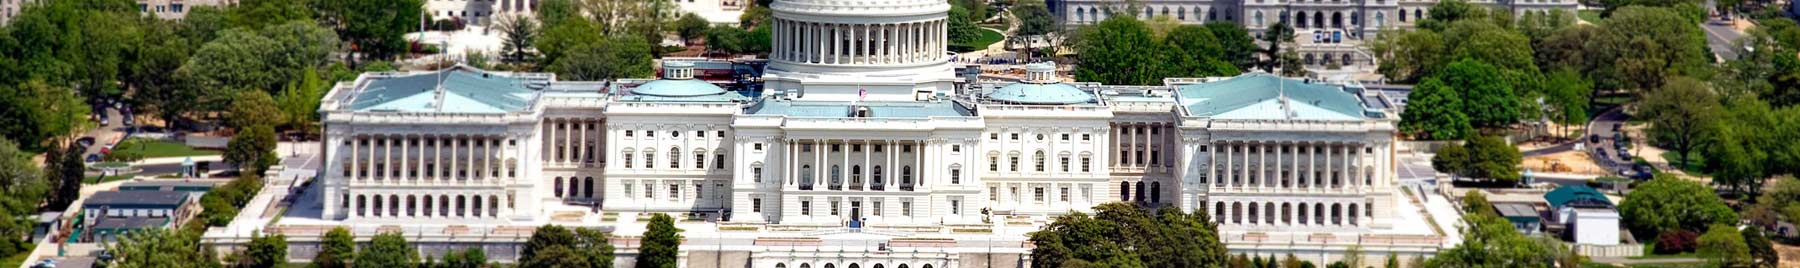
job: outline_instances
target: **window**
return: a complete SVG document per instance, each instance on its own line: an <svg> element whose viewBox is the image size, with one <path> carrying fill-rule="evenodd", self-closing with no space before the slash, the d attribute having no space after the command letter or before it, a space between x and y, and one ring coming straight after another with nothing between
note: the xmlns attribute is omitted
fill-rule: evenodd
<svg viewBox="0 0 1800 268"><path fill-rule="evenodd" d="M951 184L960 184L961 172L960 173L961 168L960 165L953 165L950 169L950 180Z"/></svg>
<svg viewBox="0 0 1800 268"><path fill-rule="evenodd" d="M668 168L679 168L679 158L680 158L678 148L671 147L669 154L669 163Z"/></svg>
<svg viewBox="0 0 1800 268"><path fill-rule="evenodd" d="M871 145L873 146L872 150L875 152L884 152L884 148L885 149L883 145Z"/></svg>
<svg viewBox="0 0 1800 268"><path fill-rule="evenodd" d="M1084 141L1090 141L1091 139L1091 134L1082 134L1081 136L1081 140Z"/></svg>
<svg viewBox="0 0 1800 268"><path fill-rule="evenodd" d="M960 215L961 213L960 200L952 199L950 201L949 199L950 205L950 214L955 215Z"/></svg>
<svg viewBox="0 0 1800 268"><path fill-rule="evenodd" d="M761 143L753 143L753 149L757 151L759 151L763 150L763 144Z"/></svg>
<svg viewBox="0 0 1800 268"><path fill-rule="evenodd" d="M833 201L829 201L829 209L830 215L839 215L840 213L839 201L835 200L831 200Z"/></svg>
<svg viewBox="0 0 1800 268"><path fill-rule="evenodd" d="M1019 133L1010 133L1009 136L1010 136L1009 139L1012 140L1019 140Z"/></svg>
<svg viewBox="0 0 1800 268"><path fill-rule="evenodd" d="M902 152L906 152L908 153L912 152L913 145L906 145L904 146L902 146Z"/></svg>
<svg viewBox="0 0 1800 268"><path fill-rule="evenodd" d="M624 132L624 136L627 137L633 137L635 131L629 130L625 130Z"/></svg>
<svg viewBox="0 0 1800 268"><path fill-rule="evenodd" d="M860 144L855 144L851 145L851 150L854 152L862 152L863 148L864 147Z"/></svg>
<svg viewBox="0 0 1800 268"><path fill-rule="evenodd" d="M1066 202L1070 201L1070 196L1069 198L1070 193L1069 189L1067 186L1059 187L1058 196L1061 202Z"/></svg>
<svg viewBox="0 0 1800 268"><path fill-rule="evenodd" d="M762 198L758 197L754 197L756 198L752 198L752 211L755 212L762 212Z"/></svg>
<svg viewBox="0 0 1800 268"><path fill-rule="evenodd" d="M694 163L693 167L700 168L705 167L705 156L704 152L699 152L694 155Z"/></svg>
<svg viewBox="0 0 1800 268"><path fill-rule="evenodd" d="M680 131L670 131L670 137L673 138L678 138L680 134Z"/></svg>
<svg viewBox="0 0 1800 268"><path fill-rule="evenodd" d="M623 185L623 190L622 192L626 198L629 198L633 192L633 184L629 182L624 182Z"/></svg>
<svg viewBox="0 0 1800 268"><path fill-rule="evenodd" d="M648 131L644 131L645 137L647 137L651 138L655 137L654 131L650 131L646 130Z"/></svg>
<svg viewBox="0 0 1800 268"><path fill-rule="evenodd" d="M989 201L992 202L997 202L998 200L998 190L996 186L990 186L988 187L989 195Z"/></svg>
<svg viewBox="0 0 1800 268"><path fill-rule="evenodd" d="M1012 198L1012 201L1020 201L1022 197L1019 187L1015 185L1015 186L1010 187L1009 193Z"/></svg>
<svg viewBox="0 0 1800 268"><path fill-rule="evenodd" d="M695 136L698 138L705 138L706 136L705 131L696 131L696 132Z"/></svg>
<svg viewBox="0 0 1800 268"><path fill-rule="evenodd" d="M1015 155L1009 157L1009 170L1015 172L1019 171L1018 170L1019 162L1019 156Z"/></svg>
<svg viewBox="0 0 1800 268"><path fill-rule="evenodd" d="M715 131L716 137L723 138L725 135L725 131L721 130L717 131Z"/></svg>
<svg viewBox="0 0 1800 268"><path fill-rule="evenodd" d="M653 195L653 189L652 184L648 183L647 181L644 185L643 192L643 197L647 199L655 197Z"/></svg>
<svg viewBox="0 0 1800 268"><path fill-rule="evenodd" d="M872 215L877 216L882 216L883 207L882 203L883 202L878 200L872 202Z"/></svg>
<svg viewBox="0 0 1800 268"><path fill-rule="evenodd" d="M811 201L808 199L802 199L800 202L801 215L811 215Z"/></svg>
<svg viewBox="0 0 1800 268"><path fill-rule="evenodd" d="M902 213L903 216L912 216L912 203L909 198L908 200L903 200L901 205Z"/></svg>
<svg viewBox="0 0 1800 268"><path fill-rule="evenodd" d="M752 163L752 175L753 181L758 183L762 182L762 172L763 170L760 162L758 163Z"/></svg>
<svg viewBox="0 0 1800 268"><path fill-rule="evenodd" d="M1043 134L1039 134L1035 136L1038 141L1042 141L1045 139L1045 135Z"/></svg>
<svg viewBox="0 0 1800 268"><path fill-rule="evenodd" d="M668 199L679 199L680 195L680 184L669 184L668 189Z"/></svg>
<svg viewBox="0 0 1800 268"><path fill-rule="evenodd" d="M647 168L653 168L655 157L654 153L650 151L646 151L644 154L644 166Z"/></svg>
<svg viewBox="0 0 1800 268"><path fill-rule="evenodd" d="M989 163L990 171L998 171L999 160L997 155L990 155ZM996 154L998 153L994 153L992 154Z"/></svg>
<svg viewBox="0 0 1800 268"><path fill-rule="evenodd" d="M1045 152L1041 151L1037 151L1034 156L1034 170L1038 172L1042 172L1046 170L1046 159Z"/></svg>
<svg viewBox="0 0 1800 268"><path fill-rule="evenodd" d="M715 154L714 169L721 169L721 170L725 168L725 160L724 162L725 155L721 153L719 154Z"/></svg>
<svg viewBox="0 0 1800 268"><path fill-rule="evenodd" d="M831 152L840 152L841 150L841 145L837 144L833 144L829 146Z"/></svg>
<svg viewBox="0 0 1800 268"><path fill-rule="evenodd" d="M1033 187L1034 194L1034 198L1033 200L1037 202L1041 202L1045 201L1045 187Z"/></svg>
<svg viewBox="0 0 1800 268"><path fill-rule="evenodd" d="M1070 134L1069 134L1063 133L1065 134L1060 134L1060 140L1064 141L1068 141L1070 138Z"/></svg>
<svg viewBox="0 0 1800 268"><path fill-rule="evenodd" d="M952 145L951 148L951 152L956 153L957 153L961 152L960 147L961 149L960 145Z"/></svg>
<svg viewBox="0 0 1800 268"><path fill-rule="evenodd" d="M990 133L990 140L998 140L999 138L999 134L997 133Z"/></svg>
<svg viewBox="0 0 1800 268"><path fill-rule="evenodd" d="M622 155L623 159L623 166L626 168L633 168L633 159L634 153L627 149Z"/></svg>

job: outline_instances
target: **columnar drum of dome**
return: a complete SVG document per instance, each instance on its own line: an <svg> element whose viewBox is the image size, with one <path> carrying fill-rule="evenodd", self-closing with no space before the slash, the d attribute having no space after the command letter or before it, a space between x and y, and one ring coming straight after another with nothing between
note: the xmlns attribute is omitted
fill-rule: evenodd
<svg viewBox="0 0 1800 268"><path fill-rule="evenodd" d="M945 53L948 3L938 0L777 0L771 6L774 15L771 59L777 64L824 65L880 67L903 67L943 63Z"/></svg>

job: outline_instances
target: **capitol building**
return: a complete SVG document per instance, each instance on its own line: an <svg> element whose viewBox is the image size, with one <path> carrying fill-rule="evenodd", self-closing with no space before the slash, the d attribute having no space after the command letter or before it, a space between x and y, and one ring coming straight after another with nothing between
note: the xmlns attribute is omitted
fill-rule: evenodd
<svg viewBox="0 0 1800 268"><path fill-rule="evenodd" d="M660 78L565 82L548 73L495 72L460 66L434 71L371 73L337 85L321 102L323 134L318 175L289 194L264 192L257 200L285 207L275 213L246 213L226 227L208 230L206 241L227 250L238 248L254 233L288 235L293 260L306 261L317 252L318 236L333 227L348 227L361 240L380 232L401 232L428 257L461 248L481 247L495 260L511 261L533 228L547 223L612 231L621 259L633 258L649 213L674 214L686 240L681 250L683 267L873 268L1029 267L1031 246L1024 237L1060 215L1113 201L1171 207L1208 215L1220 224L1221 238L1235 254L1291 254L1324 263L1357 246L1374 258L1393 251L1404 256L1430 255L1451 242L1427 220L1419 204L1400 193L1395 173L1397 114L1358 85L1250 73L1234 77L1169 78L1160 86L1116 86L1060 80L1053 62L1031 64L1018 82L978 82L960 77L946 50L946 3L938 0L778 0L773 3L774 46L759 91L734 90L697 78L696 61L662 60ZM846 228L853 219L863 223L856 233Z"/></svg>

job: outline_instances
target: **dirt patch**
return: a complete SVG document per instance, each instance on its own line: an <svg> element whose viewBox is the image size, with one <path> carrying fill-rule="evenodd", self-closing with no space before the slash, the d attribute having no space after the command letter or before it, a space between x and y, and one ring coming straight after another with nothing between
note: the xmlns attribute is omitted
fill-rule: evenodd
<svg viewBox="0 0 1800 268"><path fill-rule="evenodd" d="M1778 266L1782 268L1800 268L1800 246L1789 245L1778 243L1774 243L1774 247L1780 257L1781 261Z"/></svg>
<svg viewBox="0 0 1800 268"><path fill-rule="evenodd" d="M1530 157L1522 159L1522 166L1537 172L1558 173L1566 173L1596 175L1608 175L1608 171L1597 164L1589 157L1587 152L1581 151L1570 151L1560 153Z"/></svg>

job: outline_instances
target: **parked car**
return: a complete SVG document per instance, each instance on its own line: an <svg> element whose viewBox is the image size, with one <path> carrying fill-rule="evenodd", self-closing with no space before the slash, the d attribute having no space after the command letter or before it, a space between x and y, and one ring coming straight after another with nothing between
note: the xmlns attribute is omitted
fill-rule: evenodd
<svg viewBox="0 0 1800 268"><path fill-rule="evenodd" d="M84 147L91 146L95 143L95 138L91 137L81 137L76 140L77 144L82 146Z"/></svg>
<svg viewBox="0 0 1800 268"><path fill-rule="evenodd" d="M84 160L88 163L94 163L99 162L103 159L102 158L99 154L89 154Z"/></svg>
<svg viewBox="0 0 1800 268"><path fill-rule="evenodd" d="M1618 157L1624 161L1631 161L1633 158L1631 154L1630 154L1628 150L1617 150L1618 154L1617 152Z"/></svg>
<svg viewBox="0 0 1800 268"><path fill-rule="evenodd" d="M1596 134L1590 134L1589 137L1589 143L1597 145L1600 143L1600 137Z"/></svg>
<svg viewBox="0 0 1800 268"><path fill-rule="evenodd" d="M1637 179L1651 179L1656 172L1655 168L1649 164L1643 163L1639 163L1632 166L1632 170L1637 174L1630 178Z"/></svg>

